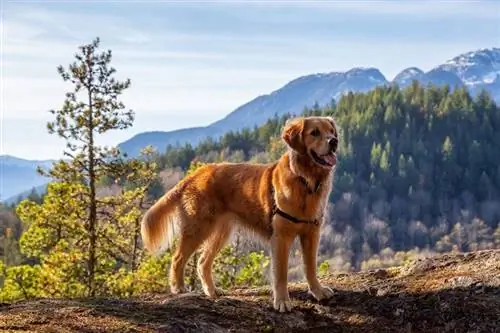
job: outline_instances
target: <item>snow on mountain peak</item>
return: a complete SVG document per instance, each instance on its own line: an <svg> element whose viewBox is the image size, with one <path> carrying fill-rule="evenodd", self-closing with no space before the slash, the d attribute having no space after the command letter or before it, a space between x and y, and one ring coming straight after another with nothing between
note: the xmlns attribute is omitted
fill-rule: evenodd
<svg viewBox="0 0 500 333"><path fill-rule="evenodd" d="M373 83L383 83L387 82L385 76L381 73L379 69L371 67L355 67L344 73L346 79L362 78L367 79Z"/></svg>
<svg viewBox="0 0 500 333"><path fill-rule="evenodd" d="M437 67L443 70L455 73L467 86L476 86L491 83L500 72L500 48L483 48L478 50L468 52L457 56L449 60L444 64Z"/></svg>
<svg viewBox="0 0 500 333"><path fill-rule="evenodd" d="M463 66L483 65L496 66L500 66L500 48L492 48L490 49L486 48L482 48L477 50L464 53L453 58L447 61L444 65Z"/></svg>
<svg viewBox="0 0 500 333"><path fill-rule="evenodd" d="M394 77L393 82L395 82L399 84L403 84L403 85L419 77L425 73L420 69L416 67L410 67L405 69L398 74Z"/></svg>

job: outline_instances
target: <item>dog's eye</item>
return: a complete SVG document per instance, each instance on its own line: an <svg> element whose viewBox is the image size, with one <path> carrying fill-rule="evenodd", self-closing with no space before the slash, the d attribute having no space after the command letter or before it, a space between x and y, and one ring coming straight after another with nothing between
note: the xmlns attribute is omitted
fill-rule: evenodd
<svg viewBox="0 0 500 333"><path fill-rule="evenodd" d="M320 135L320 131L318 129L314 129L311 133L312 136L316 137Z"/></svg>

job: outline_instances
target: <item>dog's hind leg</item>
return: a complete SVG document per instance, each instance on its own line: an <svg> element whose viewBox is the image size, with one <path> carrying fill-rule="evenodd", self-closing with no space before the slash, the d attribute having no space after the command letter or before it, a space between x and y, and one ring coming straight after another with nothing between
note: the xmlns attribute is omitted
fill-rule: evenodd
<svg viewBox="0 0 500 333"><path fill-rule="evenodd" d="M223 294L222 290L216 288L213 280L212 271L212 266L215 258L218 253L226 243L230 236L232 231L232 227L229 216L217 219L215 227L208 239L205 241L201 255L198 261L198 274L202 283L204 293L208 296L214 298Z"/></svg>
<svg viewBox="0 0 500 333"><path fill-rule="evenodd" d="M184 228L180 231L178 245L173 256L170 271L170 289L173 294L177 294L186 292L184 279L185 267L190 257L210 235L210 234L213 229L213 225L209 223L203 223L197 222L195 223L188 223L193 229Z"/></svg>

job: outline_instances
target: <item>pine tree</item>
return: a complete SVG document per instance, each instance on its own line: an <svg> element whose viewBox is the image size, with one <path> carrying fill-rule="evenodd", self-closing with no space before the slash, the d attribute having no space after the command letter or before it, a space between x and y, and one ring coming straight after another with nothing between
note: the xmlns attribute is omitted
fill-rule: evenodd
<svg viewBox="0 0 500 333"><path fill-rule="evenodd" d="M65 82L70 82L73 87L72 91L67 92L65 101L60 109L49 111L55 116L55 120L47 124L48 131L65 139L67 148L64 154L71 160L58 162L48 173L54 180L70 182L76 181L85 185L86 196L88 200L88 209L85 229L89 237L87 265L87 290L90 297L95 295L94 275L95 277L98 220L97 215L97 204L96 184L100 177L107 176L116 172L115 167L120 165L109 161L118 157L119 153L116 149L105 149L97 145L97 137L111 130L125 129L132 125L135 113L131 110L126 110L124 104L119 100L119 96L130 86L130 80L119 81L113 77L117 70L110 66L112 56L111 49L98 54L101 39L97 38L92 43L80 46L79 51L75 56L76 60L66 70L62 65L58 67L58 72Z"/></svg>
<svg viewBox="0 0 500 333"><path fill-rule="evenodd" d="M11 281L5 292L5 296L13 299L29 295L57 297L76 297L112 294L130 295L139 290L143 291L158 287L146 282L152 274L159 274L154 269L161 267L169 260L143 260L143 251L140 247L140 219L145 208L150 204L148 194L152 184L158 181L156 160L150 148L146 147L139 158L127 159L117 150L97 145L98 136L111 130L124 129L132 125L134 111L126 110L119 97L130 85L130 79L120 83L113 76L115 69L110 67L111 51L98 53L99 42L98 38L90 44L81 46L75 62L66 71L61 65L58 70L63 79L72 83L74 89L68 93L61 109L51 111L56 120L47 124L49 133L58 135L66 140L65 159L55 163L51 169L39 172L53 179L41 203L28 199L17 205L16 213L27 227L20 240L21 251L35 266L24 265L5 273L6 281ZM114 184L109 188L99 188L98 184ZM25 276L30 279L15 279L8 276ZM30 287L30 294L24 291Z"/></svg>

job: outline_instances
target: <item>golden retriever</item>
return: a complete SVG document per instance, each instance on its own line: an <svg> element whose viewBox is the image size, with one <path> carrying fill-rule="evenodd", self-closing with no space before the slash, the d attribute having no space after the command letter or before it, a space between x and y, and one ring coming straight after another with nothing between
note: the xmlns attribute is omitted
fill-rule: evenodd
<svg viewBox="0 0 500 333"><path fill-rule="evenodd" d="M200 168L182 180L161 198L145 213L140 227L145 248L153 253L158 253L171 246L174 234L174 226L178 226L178 246L173 256L170 271L170 286L172 294L185 292L184 281L185 265L194 251L201 247L197 270L205 295L215 298L223 293L215 287L212 275L212 265L215 257L225 244L237 224L255 233L271 245L271 263L273 286L274 308L281 312L290 311L292 307L289 297L287 282L289 249L295 238L299 236L305 273L310 293L318 300L329 298L334 294L331 289L321 285L317 278L317 253L320 235L320 230L332 185L333 171L337 161L336 156L339 134L333 117L300 117L289 120L285 125L281 136L290 149L276 162L271 164L229 163L209 164Z"/></svg>

